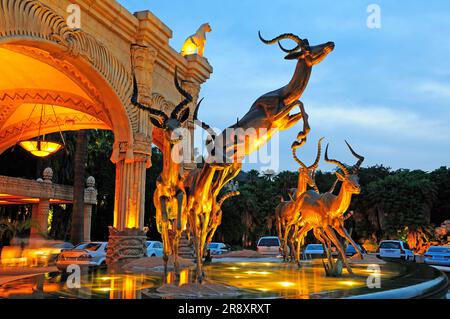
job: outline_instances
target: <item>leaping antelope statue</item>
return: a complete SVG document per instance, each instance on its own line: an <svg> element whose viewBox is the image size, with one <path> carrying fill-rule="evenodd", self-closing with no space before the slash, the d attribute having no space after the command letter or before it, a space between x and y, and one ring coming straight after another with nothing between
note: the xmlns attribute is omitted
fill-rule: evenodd
<svg viewBox="0 0 450 319"><path fill-rule="evenodd" d="M216 159L220 156L228 161L241 161L246 156L257 150L269 140L277 131L289 129L306 115L303 104L299 100L308 84L313 66L318 64L323 61L328 54L333 51L335 46L333 42L329 42L314 46L310 46L308 41L290 33L283 34L271 40L265 40L259 32L260 40L266 44L271 44L278 43L283 51L288 53L284 59L291 60L297 60L296 69L289 83L281 88L267 93L257 99L242 119L238 120L236 124L226 129L215 139L216 143L215 151ZM289 39L294 41L297 45L292 49L287 50L281 46L280 41L285 39ZM297 107L301 110L298 113L291 115L291 111ZM304 137L300 136L296 139L299 141ZM309 126L305 133L309 133Z"/></svg>
<svg viewBox="0 0 450 319"><path fill-rule="evenodd" d="M161 173L156 182L156 190L153 198L156 211L156 222L158 231L161 235L163 244L163 256L165 273L167 273L167 266L169 255L173 255L175 272L178 273L179 268L178 261L178 250L179 240L183 231L186 229L187 220L186 201L186 192L180 174L180 165L172 159L173 150L182 139L182 135L176 130L182 127L189 115L189 109L188 105L192 100L192 96L182 88L178 80L178 73L176 68L175 71L174 82L178 92L185 98L174 109L169 117L163 112L137 102L139 94L136 80L134 80L134 90L132 100L132 104L149 113L151 121L156 127L164 131L162 150L163 155L163 168Z"/></svg>
<svg viewBox="0 0 450 319"><path fill-rule="evenodd" d="M325 161L336 165L342 170L343 175L336 171L336 176L342 183L340 191L337 196L329 192L323 194L319 194L314 191L308 191L301 195L302 204L299 208L301 215L299 222L300 228L296 234L297 240L297 249L296 258L300 267L299 258L299 251L308 232L312 229L315 236L324 246L330 265L333 265L330 249L332 243L337 249L348 272L353 275L352 270L346 259L344 250L334 230L340 235L350 242L355 248L358 255L362 258L360 251L356 244L351 238L343 225L345 219L344 215L350 205L352 196L360 193L360 188L358 175L358 171L365 158L356 153L348 143L347 144L351 152L358 160L353 169L352 173L339 161L328 157L328 144L325 153Z"/></svg>
<svg viewBox="0 0 450 319"><path fill-rule="evenodd" d="M227 182L237 176L241 169L244 157L259 149L279 130L287 130L303 118L307 120L307 116L303 104L299 99L308 84L311 72L313 66L321 62L334 48L334 43L330 42L315 46L310 46L308 40L304 40L297 36L287 33L270 40L265 40L260 36L261 41L267 44L279 43L283 39L293 40L297 44L293 49L287 50L280 45L281 49L287 53L286 59L292 59L297 60L297 65L293 76L290 82L281 88L263 95L255 101L245 116L216 137L213 133L210 143L214 145L203 169L192 172L185 182L189 189L187 209L189 213L189 227L195 243L197 256L197 280L202 281L203 274L201 270L203 253L206 242L211 219L218 192ZM310 129L306 122L304 129L296 136L299 144L308 134ZM291 111L298 106L300 112L290 115ZM208 129L208 126L201 126ZM243 150L242 154L238 150Z"/></svg>
<svg viewBox="0 0 450 319"><path fill-rule="evenodd" d="M226 164L213 163L211 164L205 164L203 168L198 168L191 171L185 176L184 181L188 196L187 208L189 221L188 223L190 235L193 239L195 248L197 269L195 277L197 281L202 282L203 278L202 261L207 244L211 241L218 226L220 225L222 216L221 207L224 201L233 196L237 196L239 192L232 192L225 195L219 200L217 199L220 192L226 184L234 178L241 170L241 163ZM207 131L213 141L214 138L214 132L207 123L198 120L198 112L202 99L197 105L194 114L195 123Z"/></svg>

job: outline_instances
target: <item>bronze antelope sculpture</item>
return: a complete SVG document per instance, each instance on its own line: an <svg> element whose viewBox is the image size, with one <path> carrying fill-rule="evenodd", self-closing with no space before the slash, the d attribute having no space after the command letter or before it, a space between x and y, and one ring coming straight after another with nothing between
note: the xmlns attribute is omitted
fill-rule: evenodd
<svg viewBox="0 0 450 319"><path fill-rule="evenodd" d="M173 254L175 272L178 273L178 250L179 240L183 231L186 229L187 219L186 204L187 198L180 174L180 165L172 159L173 152L176 146L182 139L182 135L177 133L177 129L181 128L189 116L189 109L188 105L192 100L192 96L182 88L178 81L178 73L176 68L175 71L174 82L178 92L185 98L174 109L169 117L163 112L137 102L139 94L136 80L134 80L134 90L132 100L132 104L149 113L151 121L156 127L164 131L164 136L162 148L163 158L163 168L161 173L156 182L156 190L153 198L156 211L156 222L158 231L161 235L163 244L163 255L165 274L167 271L167 266L169 255Z"/></svg>
<svg viewBox="0 0 450 319"><path fill-rule="evenodd" d="M222 209L221 209L223 204L227 199L240 195L240 192L236 191L232 191L234 192L229 192L224 195L218 200L217 201L217 197L216 197L211 214L211 216L207 231L208 233L205 245L206 250L207 249L209 244L211 243L217 229L220 224L221 224L222 220Z"/></svg>
<svg viewBox="0 0 450 319"><path fill-rule="evenodd" d="M297 60L296 68L293 76L289 83L281 88L267 93L257 99L242 119L238 120L236 124L226 129L215 139L216 143L215 152L216 158L220 158L229 161L240 161L247 155L257 150L269 140L273 134L280 130L285 130L290 128L306 115L303 104L299 100L309 82L311 72L313 66L319 64L334 48L334 42L329 42L315 46L310 46L308 41L290 33L283 34L271 40L266 40L259 34L261 41L266 44L271 44L278 43L282 40L287 39L293 40L297 44L294 48L289 50L285 49L280 45L281 49L287 53L285 59L292 60ZM299 106L300 112L290 116L291 111ZM297 136L299 141L304 137L302 136ZM309 127L307 127L306 134L309 132Z"/></svg>
<svg viewBox="0 0 450 319"><path fill-rule="evenodd" d="M328 259L332 265L330 251L331 243L337 248L349 273L353 273L351 268L346 259L344 250L334 230L352 244L361 258L362 256L355 242L351 238L343 226L344 215L350 205L352 196L360 193L359 179L357 173L365 158L356 153L347 142L347 144L352 153L358 160L353 169L351 174L345 166L337 160L328 158L328 146L327 144L325 155L325 160L329 163L335 164L343 171L343 175L336 171L336 176L342 183L340 191L337 196L329 192L323 194L319 194L313 191L307 191L301 197L303 202L299 209L301 213L299 224L300 228L296 234L297 240L297 246L296 259L299 264L299 252L307 233L312 229L315 236L324 246Z"/></svg>
<svg viewBox="0 0 450 319"><path fill-rule="evenodd" d="M294 197L291 201L283 201L275 208L278 235L281 240L284 260L287 260L287 247L289 241L290 245L290 253L291 259L294 254L294 251L292 243L293 237L288 238L291 233L292 227L297 224L300 217L300 213L299 208L301 204L300 198L302 194L306 192L309 186L313 188L317 193L318 191L314 178L314 174L319 164L321 153L321 143L323 139L320 139L318 143L318 148L316 160L311 166L307 166L296 156L296 148L292 148L293 157L300 166L296 193ZM304 144L302 142L298 145Z"/></svg>
<svg viewBox="0 0 450 319"><path fill-rule="evenodd" d="M240 172L241 168L241 164L237 163L229 164L220 164L212 163L210 164L205 164L203 168L194 169L185 176L184 183L188 196L187 209L189 222L188 222L190 237L192 236L194 243L196 255L197 271L195 277L200 283L203 279L202 261L206 246L213 236L221 221L221 206L228 197L239 195L236 193L230 193L225 195L219 201L217 198L222 188ZM198 120L198 112L202 99L197 105L194 114L195 123L207 131L211 138L214 139L214 132L207 123Z"/></svg>

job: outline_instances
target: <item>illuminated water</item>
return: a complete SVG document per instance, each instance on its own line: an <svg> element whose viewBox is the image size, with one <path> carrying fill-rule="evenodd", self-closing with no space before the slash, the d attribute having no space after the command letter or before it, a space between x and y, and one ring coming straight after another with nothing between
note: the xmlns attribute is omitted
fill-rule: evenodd
<svg viewBox="0 0 450 319"><path fill-rule="evenodd" d="M308 262L304 263L302 269L298 269L296 265L283 263L278 260L257 261L242 260L217 262L205 267L207 282L222 284L238 288L240 294L237 298L303 298L342 297L371 292L367 289L366 281L370 273L366 265L354 265L355 277L345 275L341 278L326 278L320 261ZM159 272L150 272L143 274L124 273L120 274L108 274L106 270L82 274L81 288L70 288L71 281L66 279L59 273L51 273L17 281L0 286L0 297L7 298L90 298L133 299L158 297L157 289L163 284L163 274ZM392 279L400 275L403 267L395 264L381 265L381 281L386 287L391 285ZM178 279L173 273L169 273L166 279L168 283L180 287L192 281L193 269L184 269Z"/></svg>

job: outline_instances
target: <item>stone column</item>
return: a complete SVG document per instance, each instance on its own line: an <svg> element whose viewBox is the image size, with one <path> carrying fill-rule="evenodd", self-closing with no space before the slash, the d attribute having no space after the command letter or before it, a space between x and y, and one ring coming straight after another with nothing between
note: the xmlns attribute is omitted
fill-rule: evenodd
<svg viewBox="0 0 450 319"><path fill-rule="evenodd" d="M91 242L91 221L92 217L93 201L96 202L97 192L95 188L94 189L95 183L95 178L91 176L87 178L86 183L87 188L85 190L85 194L84 217L84 221L83 219L84 227L84 235L83 242Z"/></svg>
<svg viewBox="0 0 450 319"><path fill-rule="evenodd" d="M90 242L91 240L91 229L92 209L92 205L90 204L85 204L84 207L84 221L83 219L84 227L83 225L84 231L83 238L83 242Z"/></svg>
<svg viewBox="0 0 450 319"><path fill-rule="evenodd" d="M143 216L145 204L145 195L146 161L137 161L130 163L126 163L125 161L121 161L116 164L116 183L115 198L114 221L114 227L119 229L132 228L140 228L144 226Z"/></svg>
<svg viewBox="0 0 450 319"><path fill-rule="evenodd" d="M138 114L137 125L132 146L125 143L118 145L119 160L116 164L114 223L110 230L107 260L107 264L114 264L132 258L139 258L146 255L146 230L144 230L144 222L146 171L151 165L152 143L152 130L147 111L137 110ZM131 47L133 67L140 93L139 102L145 105L151 105L152 74L157 51L144 43L139 43ZM133 153L132 160L122 155Z"/></svg>
<svg viewBox="0 0 450 319"><path fill-rule="evenodd" d="M31 220L32 222L30 232L30 239L41 239L47 234L48 226L48 219L50 204L50 198L40 198L38 203L33 205L32 210L32 215ZM53 173L52 169L48 167L44 170L43 175L43 183L50 184L52 183Z"/></svg>
<svg viewBox="0 0 450 319"><path fill-rule="evenodd" d="M32 225L30 231L30 239L42 239L43 235L47 235L49 208L50 204L49 199L45 199L41 198L38 204L34 204L32 208Z"/></svg>

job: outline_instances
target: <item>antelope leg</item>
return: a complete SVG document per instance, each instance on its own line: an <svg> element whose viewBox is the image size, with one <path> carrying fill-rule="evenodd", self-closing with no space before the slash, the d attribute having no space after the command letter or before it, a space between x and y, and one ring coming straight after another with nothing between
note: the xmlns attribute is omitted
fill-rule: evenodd
<svg viewBox="0 0 450 319"><path fill-rule="evenodd" d="M287 116L288 116L291 111L296 107L299 106L302 111L300 114L303 113L304 109L303 103L300 101L296 101L290 104L291 105L284 106L284 109L274 116L273 120L275 121L282 120Z"/></svg>
<svg viewBox="0 0 450 319"><path fill-rule="evenodd" d="M342 259L346 268L349 273L353 275L353 272L349 264L348 263L344 250L336 235L334 231L330 226L326 226L324 229L329 239L331 240L338 250L342 257Z"/></svg>
<svg viewBox="0 0 450 319"><path fill-rule="evenodd" d="M358 246L357 245L348 233L344 226L342 225L338 225L334 227L338 234L344 238L349 242L351 243L351 244L355 249L356 253L357 253L359 258L362 260L363 258L362 254Z"/></svg>

